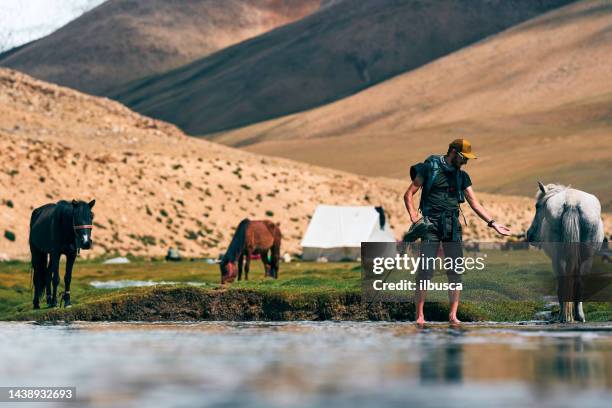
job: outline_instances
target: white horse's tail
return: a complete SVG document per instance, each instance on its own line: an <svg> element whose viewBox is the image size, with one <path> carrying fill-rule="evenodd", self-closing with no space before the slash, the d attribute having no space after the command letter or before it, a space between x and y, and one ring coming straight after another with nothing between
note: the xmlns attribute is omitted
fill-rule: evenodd
<svg viewBox="0 0 612 408"><path fill-rule="evenodd" d="M571 275L578 274L581 262L580 258L581 252L580 245L580 211L576 206L565 204L562 216L562 233L563 251L566 262L566 266L565 275Z"/></svg>

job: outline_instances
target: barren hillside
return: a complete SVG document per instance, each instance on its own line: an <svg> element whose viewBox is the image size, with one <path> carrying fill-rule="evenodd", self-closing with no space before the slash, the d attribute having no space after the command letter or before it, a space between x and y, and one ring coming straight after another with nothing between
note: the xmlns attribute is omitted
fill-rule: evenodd
<svg viewBox="0 0 612 408"><path fill-rule="evenodd" d="M608 175L612 160L612 68L612 2L603 0L579 2L551 12L408 73L401 75L353 96L320 108L270 121L223 134L215 140L255 152L285 157L371 176L381 176L406 178L408 166L432 153L444 153L450 141L458 137L469 137L480 159L470 162L467 169L475 180L475 187L489 192L531 195L536 180L569 184L598 195L607 211L612 210L612 192Z"/></svg>
<svg viewBox="0 0 612 408"><path fill-rule="evenodd" d="M169 70L210 54L218 50L268 31L312 13L319 8L320 0L145 0L109 0L102 5L78 18L50 35L23 47L17 51L0 58L0 65L18 70L39 78L94 94L103 94L108 90L128 81Z"/></svg>
<svg viewBox="0 0 612 408"><path fill-rule="evenodd" d="M317 12L296 22L228 48L175 70L126 84L107 94L139 112L173 123L191 135L196 135L230 129L311 108L345 97L393 76L415 68L552 8L567 4L570 0L473 0L467 1L445 0L428 1L418 0L347 0L329 3Z"/></svg>
<svg viewBox="0 0 612 408"><path fill-rule="evenodd" d="M0 257L24 257L28 255L27 238L30 213L34 207L61 199L96 199L93 255L125 253L162 256L170 246L178 246L186 256L216 256L226 248L234 228L242 218L268 218L280 223L284 235L283 252L300 252L299 242L307 226L309 217L318 203L384 205L398 237L409 225L401 199L407 184L403 181L359 176L282 159L265 157L185 136L174 126L139 115L113 101L90 96L65 88L43 82L10 70L0 69L0 191ZM496 218L512 224L517 232L527 227L533 212L531 199L482 194L482 198ZM489 230L466 209L468 219L467 238L478 239L491 238Z"/></svg>

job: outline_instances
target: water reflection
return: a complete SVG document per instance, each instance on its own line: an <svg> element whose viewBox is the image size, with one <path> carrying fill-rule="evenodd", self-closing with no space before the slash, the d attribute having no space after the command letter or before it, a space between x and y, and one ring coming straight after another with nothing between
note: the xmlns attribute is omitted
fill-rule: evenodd
<svg viewBox="0 0 612 408"><path fill-rule="evenodd" d="M76 385L80 406L164 407L169 406L195 407L227 405L248 406L317 406L332 407L417 405L490 406L494 399L510 406L538 404L552 406L606 406L612 395L612 327L599 326L596 331L546 331L536 328L466 326L459 331L440 324L420 331L411 324L384 323L214 323L109 324L102 323L44 326L20 323L0 323L0 385Z"/></svg>
<svg viewBox="0 0 612 408"><path fill-rule="evenodd" d="M463 379L464 353L464 346L459 338L463 336L464 331L449 330L447 334L449 335L448 341L443 347L439 347L435 342L427 348L419 364L420 368L420 377L421 383L460 383ZM425 332L419 335L427 335Z"/></svg>

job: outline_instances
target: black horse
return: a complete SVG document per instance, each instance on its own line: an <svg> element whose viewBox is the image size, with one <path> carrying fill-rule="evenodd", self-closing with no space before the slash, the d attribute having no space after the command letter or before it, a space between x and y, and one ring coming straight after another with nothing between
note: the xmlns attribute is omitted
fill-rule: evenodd
<svg viewBox="0 0 612 408"><path fill-rule="evenodd" d="M65 307L70 306L70 285L73 266L77 255L80 249L90 249L92 245L91 235L93 224L93 214L91 210L95 203L95 199L88 203L74 200L72 202L64 201L48 204L33 210L31 217L29 241L33 271L34 295L33 303L34 309L39 309L39 299L46 288L47 307L57 307L57 287L60 281L59 274L59 265L61 254L66 255L67 260L64 278L65 290L62 297ZM53 288L51 294L51 283L53 283Z"/></svg>

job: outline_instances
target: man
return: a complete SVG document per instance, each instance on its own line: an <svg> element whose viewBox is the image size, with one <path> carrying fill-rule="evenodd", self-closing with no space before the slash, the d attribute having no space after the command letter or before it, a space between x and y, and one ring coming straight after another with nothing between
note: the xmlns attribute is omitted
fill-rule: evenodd
<svg viewBox="0 0 612 408"><path fill-rule="evenodd" d="M510 235L510 230L493 219L478 201L474 193L469 175L461 169L469 160L478 158L472 151L470 142L465 139L457 139L450 143L447 154L430 156L425 162L412 166L410 172L412 182L404 196L405 205L414 226L424 223L421 250L424 257L436 257L441 244L444 251L444 256L454 258L463 257L461 225L459 221L460 204L466 201L479 217L498 233L502 235ZM433 268L420 268L417 278L418 282L416 294L417 324L425 324L423 309L425 301L426 290L419 290L420 283L433 277ZM456 290L449 290L449 299L450 307L449 320L451 324L460 324L457 314L460 292ZM421 199L419 208L424 218L420 218L414 206L414 195L422 186ZM449 282L460 282L461 274L446 270Z"/></svg>

